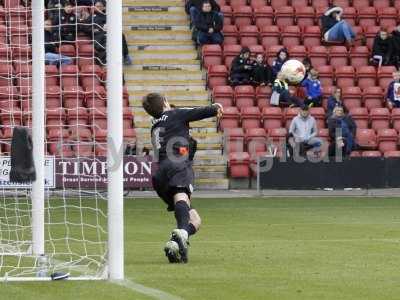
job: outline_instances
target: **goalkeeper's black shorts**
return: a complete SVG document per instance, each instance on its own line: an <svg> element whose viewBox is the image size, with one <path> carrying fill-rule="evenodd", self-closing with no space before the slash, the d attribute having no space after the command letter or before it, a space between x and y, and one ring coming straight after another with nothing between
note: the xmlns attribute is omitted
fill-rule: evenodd
<svg viewBox="0 0 400 300"><path fill-rule="evenodd" d="M187 160L180 162L176 162L166 159L161 161L158 169L152 178L153 186L159 197L168 205L167 210L172 212L175 208L174 201L174 196L178 193L186 193L190 199L190 197L193 191L194 171L193 173L192 162L193 161Z"/></svg>

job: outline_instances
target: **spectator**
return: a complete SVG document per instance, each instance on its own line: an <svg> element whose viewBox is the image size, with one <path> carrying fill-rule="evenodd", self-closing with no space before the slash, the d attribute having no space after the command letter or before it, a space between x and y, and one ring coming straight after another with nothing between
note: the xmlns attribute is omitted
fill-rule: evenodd
<svg viewBox="0 0 400 300"><path fill-rule="evenodd" d="M388 65L391 63L390 52L390 47L391 39L388 34L387 30L383 28L382 27L380 31L377 35L374 40L373 44L372 55L372 59L371 59L373 63L377 63L379 67L383 65Z"/></svg>
<svg viewBox="0 0 400 300"><path fill-rule="evenodd" d="M106 42L107 38L106 33L106 12L104 2L99 0L96 0L95 3L94 9L92 14L88 14L87 12L82 14L81 19L82 24L81 28L89 37L94 39L94 47L96 51L96 55L98 59L101 64L106 64ZM125 35L123 33L122 38L122 45L124 64L127 65L132 65L132 60L129 54L129 50L126 39Z"/></svg>
<svg viewBox="0 0 400 300"><path fill-rule="evenodd" d="M206 0L203 3L201 12L200 12L195 20L194 19L195 28L198 32L197 38L197 42L199 45L210 44L223 44L223 36L221 32L223 28L223 20L217 11L212 11L212 7L210 1Z"/></svg>
<svg viewBox="0 0 400 300"><path fill-rule="evenodd" d="M306 92L306 95L305 104L311 106L321 106L322 102L322 94L321 83L318 78L319 78L319 74L318 73L315 69L311 69L309 74L308 77L300 84L305 88Z"/></svg>
<svg viewBox="0 0 400 300"><path fill-rule="evenodd" d="M76 16L74 12L74 8L71 2L66 2L63 10L53 16L54 18L54 25L57 26L56 33L58 30L62 42L75 42L76 38L77 26L77 20Z"/></svg>
<svg viewBox="0 0 400 300"><path fill-rule="evenodd" d="M352 28L346 21L341 19L341 16L344 10L340 7L334 6L327 9L324 14L321 18L322 30L325 41L330 42L346 42L350 46L352 45L355 38L355 34Z"/></svg>
<svg viewBox="0 0 400 300"><path fill-rule="evenodd" d="M282 66L289 58L288 50L285 48L281 48L277 54L277 58L273 61L272 66L272 74L274 79L277 78L277 75L280 71L282 67Z"/></svg>
<svg viewBox="0 0 400 300"><path fill-rule="evenodd" d="M253 67L252 74L253 83L260 86L271 85L273 81L272 74L272 68L270 67L263 54L257 54L256 59L253 63Z"/></svg>
<svg viewBox="0 0 400 300"><path fill-rule="evenodd" d="M400 25L398 25L393 31L390 40L390 48L389 52L390 60L391 64L395 66L398 70L400 67Z"/></svg>
<svg viewBox="0 0 400 300"><path fill-rule="evenodd" d="M310 115L309 108L307 105L302 105L299 115L295 117L292 121L290 125L289 132L289 143L292 149L297 149L298 153L302 156L304 156L308 150L314 149L315 151L319 151L319 149L322 145L322 140L317 137L318 130L316 121L314 117Z"/></svg>
<svg viewBox="0 0 400 300"><path fill-rule="evenodd" d="M57 53L57 48L59 45L58 33L53 32L53 27L52 22L50 19L46 19L44 23L45 37L45 63L51 65L70 64L72 63L72 59L70 57Z"/></svg>
<svg viewBox="0 0 400 300"><path fill-rule="evenodd" d="M389 85L387 90L386 99L388 108L392 109L393 108L399 108L400 106L400 71L397 71L393 72L393 80Z"/></svg>
<svg viewBox="0 0 400 300"><path fill-rule="evenodd" d="M205 0L188 0L185 6L186 14L187 12L190 16L192 24L194 21L200 13L202 9L202 5L204 1ZM209 0L210 3L212 7L212 11L216 12L220 12L220 7L218 3L214 0ZM221 13L220 16L222 16Z"/></svg>
<svg viewBox="0 0 400 300"><path fill-rule="evenodd" d="M126 141L125 151L125 155L136 155L136 139L134 138Z"/></svg>
<svg viewBox="0 0 400 300"><path fill-rule="evenodd" d="M332 95L328 98L327 111L327 117L329 118L332 114L335 107L344 107L343 100L342 102L341 95L341 89L337 87L334 90Z"/></svg>
<svg viewBox="0 0 400 300"><path fill-rule="evenodd" d="M240 53L232 62L230 73L230 81L232 86L251 84L251 78L253 70L253 64L250 58L251 53L248 47L243 47Z"/></svg>
<svg viewBox="0 0 400 300"><path fill-rule="evenodd" d="M336 150L341 151L343 156L349 156L355 148L356 125L354 121L350 115L345 115L343 106L338 106L334 108L332 116L328 119L328 123L329 135L332 141L335 141L330 145L329 152L329 156L334 157Z"/></svg>
<svg viewBox="0 0 400 300"><path fill-rule="evenodd" d="M274 81L272 89L272 93L271 97L270 104L275 106L282 105L287 105L291 107L296 106L301 106L302 102L302 100L292 95L291 94L289 90L288 84L285 80L281 72L280 71L277 75L277 79Z"/></svg>

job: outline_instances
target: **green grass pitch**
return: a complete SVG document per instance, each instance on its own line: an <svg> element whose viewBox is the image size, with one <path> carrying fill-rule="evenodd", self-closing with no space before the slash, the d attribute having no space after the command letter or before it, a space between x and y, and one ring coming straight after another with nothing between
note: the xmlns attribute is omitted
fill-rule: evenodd
<svg viewBox="0 0 400 300"><path fill-rule="evenodd" d="M390 198L291 198L271 198L249 199L194 199L194 205L199 211L203 220L202 230L191 239L190 262L186 265L169 265L163 255L162 248L174 224L174 215L166 212L163 202L157 199L126 199L125 211L126 247L125 267L126 277L133 281L155 289L161 290L188 300L213 300L316 299L355 300L400 299L400 199ZM70 300L153 299L126 288L107 282L64 282L41 283L6 283L0 285L0 299L27 300L33 299L48 300Z"/></svg>

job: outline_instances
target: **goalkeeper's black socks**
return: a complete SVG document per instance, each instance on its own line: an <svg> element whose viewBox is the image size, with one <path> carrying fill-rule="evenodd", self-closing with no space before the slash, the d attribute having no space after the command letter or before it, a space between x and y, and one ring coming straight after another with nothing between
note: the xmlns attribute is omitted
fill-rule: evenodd
<svg viewBox="0 0 400 300"><path fill-rule="evenodd" d="M189 236L194 235L197 231L195 227L192 223L189 223L188 225L188 229L187 231Z"/></svg>
<svg viewBox="0 0 400 300"><path fill-rule="evenodd" d="M175 216L177 223L177 228L186 230L189 234L189 224L190 216L189 211L190 209L188 205L185 201L179 201L175 203Z"/></svg>

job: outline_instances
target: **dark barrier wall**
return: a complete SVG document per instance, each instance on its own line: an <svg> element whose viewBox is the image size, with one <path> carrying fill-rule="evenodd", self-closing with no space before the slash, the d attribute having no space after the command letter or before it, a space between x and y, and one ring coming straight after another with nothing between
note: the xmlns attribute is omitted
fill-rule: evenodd
<svg viewBox="0 0 400 300"><path fill-rule="evenodd" d="M264 158L260 161L261 170L260 175L260 189L293 189L340 188L396 188L400 187L400 158L355 158L347 159L342 162L323 162L313 163L308 161L301 163L288 160L287 162L280 162L279 159L274 159L272 167L269 171L262 171L267 162Z"/></svg>

